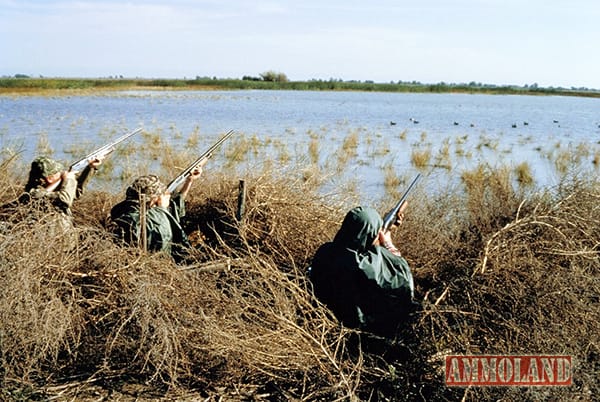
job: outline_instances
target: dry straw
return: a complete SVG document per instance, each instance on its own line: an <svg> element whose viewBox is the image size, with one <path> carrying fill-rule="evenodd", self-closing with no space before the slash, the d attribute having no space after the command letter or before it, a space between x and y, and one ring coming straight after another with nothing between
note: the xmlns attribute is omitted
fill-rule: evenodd
<svg viewBox="0 0 600 402"><path fill-rule="evenodd" d="M317 247L333 237L345 212L358 201L321 195L313 185L290 172L265 172L244 177L248 188L244 216L236 220L239 178L208 176L189 194L187 227L195 247L186 265L176 265L169 257L118 246L109 236L107 214L121 194L93 191L86 194L73 206L77 238L76 247L66 246L63 235L46 231L44 220L22 220L31 211L4 210L0 247L0 318L1 396L7 399L89 399L93 398L207 400L345 400L513 400L568 399L591 400L600 393L598 375L600 300L598 248L600 236L599 186L595 181L566 180L561 186L536 194L524 194L511 185L511 169L479 168L462 176L464 181L430 195L423 189L412 198L406 222L394 236L415 274L418 300L424 300L424 310L398 332L397 339L384 339L343 328L311 295L305 272ZM440 357L446 353L527 354L571 354L576 362L573 386L565 388L445 388ZM9 163L1 165L2 201L10 201L21 187Z"/></svg>

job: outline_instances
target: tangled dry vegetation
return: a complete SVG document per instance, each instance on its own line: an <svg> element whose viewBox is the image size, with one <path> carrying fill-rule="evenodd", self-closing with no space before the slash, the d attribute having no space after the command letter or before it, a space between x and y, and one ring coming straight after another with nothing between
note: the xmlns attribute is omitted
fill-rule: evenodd
<svg viewBox="0 0 600 402"><path fill-rule="evenodd" d="M408 220L396 236L414 272L419 297L425 308L391 341L341 327L324 307L313 299L304 273L317 246L332 238L350 203L322 196L301 181L290 183L290 176L261 175L247 178L245 213L238 220L239 181L230 177L208 177L190 193L186 224L195 247L188 265L177 265L164 256L116 246L106 230L108 211L122 195L90 190L73 207L78 236L77 247L58 247L62 240L48 235L43 222L17 220L4 214L0 242L0 395L7 400L43 399L48 400L136 399L313 401L356 400L390 401L569 400L591 401L600 391L600 340L600 295L598 248L600 236L600 188L598 183L568 180L560 187L525 197L510 185L510 173L482 169L463 176L464 187L449 188L437 195L415 194ZM443 354L570 354L575 360L574 386L551 388L449 388L444 385ZM23 186L14 161L5 161L0 175L3 203L15 198Z"/></svg>

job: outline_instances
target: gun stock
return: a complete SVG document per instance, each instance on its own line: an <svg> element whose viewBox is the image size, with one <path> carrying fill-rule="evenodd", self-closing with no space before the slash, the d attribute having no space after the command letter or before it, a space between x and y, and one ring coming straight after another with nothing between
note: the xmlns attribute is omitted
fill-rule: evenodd
<svg viewBox="0 0 600 402"><path fill-rule="evenodd" d="M395 221L396 221L398 212L404 203L405 203L408 196L411 191L422 175L419 173L411 183L406 191L400 199L394 206L393 208L388 211L385 215L383 219L383 225L382 229L384 232L388 230Z"/></svg>
<svg viewBox="0 0 600 402"><path fill-rule="evenodd" d="M211 157L213 152L226 140L234 133L234 130L231 130L227 133L207 150L202 154L180 174L171 181L167 186L166 192L170 193L174 193L179 186L184 182L187 177L191 175L192 171L198 167L203 161Z"/></svg>

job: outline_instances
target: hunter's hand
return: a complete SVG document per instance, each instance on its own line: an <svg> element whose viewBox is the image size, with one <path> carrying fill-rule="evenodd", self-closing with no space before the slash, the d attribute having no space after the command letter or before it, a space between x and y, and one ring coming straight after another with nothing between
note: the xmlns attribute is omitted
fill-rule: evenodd
<svg viewBox="0 0 600 402"><path fill-rule="evenodd" d="M96 158L88 161L89 166L94 169L98 169L98 168L102 163L105 158L104 156L100 156Z"/></svg>
<svg viewBox="0 0 600 402"><path fill-rule="evenodd" d="M392 233L388 230L386 231L380 230L378 234L378 239L377 237L378 243L379 245L383 245L387 244L392 243L391 234Z"/></svg>
<svg viewBox="0 0 600 402"><path fill-rule="evenodd" d="M209 158L207 157L202 160L191 172L190 176L188 177L192 180L194 180L198 178L202 175L203 171L203 166L207 163Z"/></svg>
<svg viewBox="0 0 600 402"><path fill-rule="evenodd" d="M405 201L399 209L397 214L396 219L392 225L392 227L399 227L403 223L405 215L404 212L406 209L408 205L409 204Z"/></svg>
<svg viewBox="0 0 600 402"><path fill-rule="evenodd" d="M180 191L181 196L185 199L191 188L193 182L201 176L203 171L202 172L202 167L205 163L205 161L203 161L191 171L189 175L188 175L181 188Z"/></svg>
<svg viewBox="0 0 600 402"><path fill-rule="evenodd" d="M377 238L373 245L384 247L393 254L398 256L402 256L400 252L394 244L391 237L391 233L388 229L387 231L380 230Z"/></svg>
<svg viewBox="0 0 600 402"><path fill-rule="evenodd" d="M202 174L203 172L202 165L199 165L199 166L192 170L190 176L188 176L190 180L195 180L199 178Z"/></svg>
<svg viewBox="0 0 600 402"><path fill-rule="evenodd" d="M180 192L185 195L186 195L191 187L192 183L197 179L201 177L203 171L201 166L198 166L191 171L189 176L186 179Z"/></svg>

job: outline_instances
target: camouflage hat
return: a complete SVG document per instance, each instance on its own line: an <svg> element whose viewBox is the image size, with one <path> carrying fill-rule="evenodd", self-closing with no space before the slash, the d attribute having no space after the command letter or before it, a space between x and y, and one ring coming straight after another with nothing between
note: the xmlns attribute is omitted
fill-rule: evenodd
<svg viewBox="0 0 600 402"><path fill-rule="evenodd" d="M45 156L40 156L33 160L31 166L31 175L38 176L36 177L44 178L48 177L65 170L64 166L59 162Z"/></svg>
<svg viewBox="0 0 600 402"><path fill-rule="evenodd" d="M156 175L145 175L139 177L127 188L126 193L126 198L132 200L138 200L141 194L151 197L161 195L166 191L166 187L160 180Z"/></svg>

